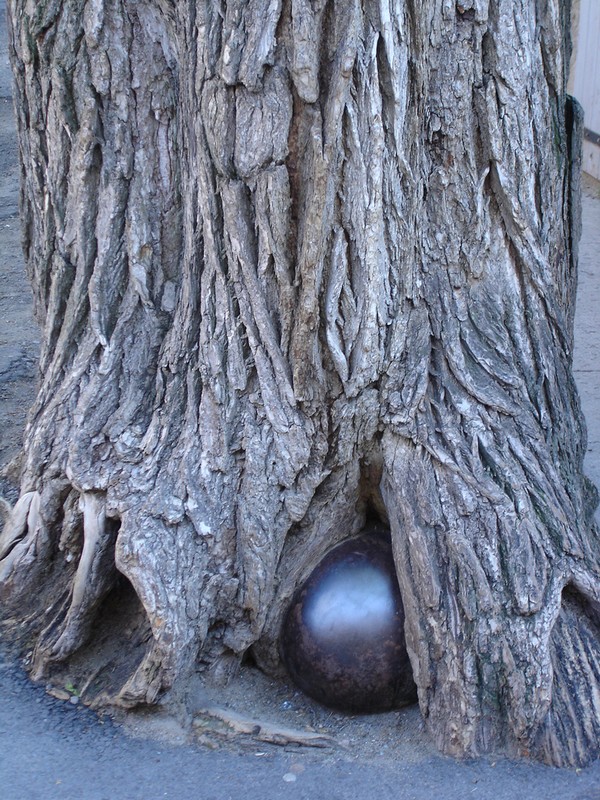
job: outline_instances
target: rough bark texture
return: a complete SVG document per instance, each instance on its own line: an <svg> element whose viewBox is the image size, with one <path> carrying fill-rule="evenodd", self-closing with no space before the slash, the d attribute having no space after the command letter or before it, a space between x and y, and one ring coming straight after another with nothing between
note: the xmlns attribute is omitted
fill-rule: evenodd
<svg viewBox="0 0 600 800"><path fill-rule="evenodd" d="M195 669L226 678L250 647L262 668L277 671L279 622L294 589L333 544L360 531L369 512L389 522L407 618L407 638L424 718L442 750L461 757L499 750L562 764L580 764L597 755L600 738L600 559L589 491L582 473L585 433L570 369L579 218L577 173L579 113L567 100L568 3L563 0L230 0L223 2L152 0L9 0L22 164L25 247L43 339L41 388L27 427L20 498L1 538L0 584L4 618L27 623L37 675L59 662L83 663L88 643L104 635L107 669L97 702L150 703Z"/></svg>

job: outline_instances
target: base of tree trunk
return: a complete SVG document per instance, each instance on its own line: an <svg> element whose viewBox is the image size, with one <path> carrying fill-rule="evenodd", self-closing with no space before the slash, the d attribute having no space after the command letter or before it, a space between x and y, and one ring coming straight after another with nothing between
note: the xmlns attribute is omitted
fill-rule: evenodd
<svg viewBox="0 0 600 800"><path fill-rule="evenodd" d="M439 749L461 758L499 752L577 766L597 757L600 738L600 547L583 468L586 434L572 373L573 323L577 268L581 110L565 94L570 49L568 1L464 0L460 3L369 0L230 0L225 4L119 0L40 3L8 0L22 173L24 249L42 336L39 394L27 420L19 499L0 537L0 614L30 654L32 675L47 680L77 679L90 702L133 707L184 694L192 677L225 683L250 655L267 674L281 674L278 640L282 617L295 590L334 545L361 532L370 514L388 525L406 617L406 637L423 717Z"/></svg>

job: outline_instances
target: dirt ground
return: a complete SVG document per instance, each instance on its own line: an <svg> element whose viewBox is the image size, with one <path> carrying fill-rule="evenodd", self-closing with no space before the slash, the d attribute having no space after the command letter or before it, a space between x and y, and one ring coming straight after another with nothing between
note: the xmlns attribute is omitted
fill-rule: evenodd
<svg viewBox="0 0 600 800"><path fill-rule="evenodd" d="M557 770L536 765L489 759L461 764L439 756L424 729L416 706L388 714L357 716L339 715L310 701L289 684L271 680L249 666L227 690L199 690L195 699L197 714L194 725L188 713L161 709L101 719L79 704L67 689L58 699L29 683L15 659L0 650L0 796L7 800L75 798L86 800L169 797L178 800L189 798L278 797L286 793L292 797L423 798L438 797L525 798L576 800L600 800L600 762L585 770ZM9 503L17 499L14 459L18 457L27 413L35 395L37 355L40 335L32 316L30 291L24 274L18 215L19 174L7 59L3 0L0 0L0 357L0 464L6 467L0 477L0 494ZM590 432L587 472L600 485L600 371L597 355L600 344L597 316L600 299L600 184L589 179L584 189L584 237L581 248L580 287L576 337L575 369ZM234 730L248 726L248 719L257 720L265 731L265 724L324 737L325 747L319 750L290 743L278 746L262 742L255 732L234 734ZM214 718L216 707L227 720Z"/></svg>

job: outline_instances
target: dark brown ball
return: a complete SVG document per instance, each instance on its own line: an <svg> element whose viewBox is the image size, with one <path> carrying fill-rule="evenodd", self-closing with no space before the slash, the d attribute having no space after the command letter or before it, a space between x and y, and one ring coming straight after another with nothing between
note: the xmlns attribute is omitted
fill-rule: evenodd
<svg viewBox="0 0 600 800"><path fill-rule="evenodd" d="M376 533L366 533L341 544L328 553L296 593L284 620L281 638L281 653L288 672L294 681L305 693L326 706L350 712L372 712L389 710L416 700L416 689L404 639L404 613L389 540Z"/></svg>

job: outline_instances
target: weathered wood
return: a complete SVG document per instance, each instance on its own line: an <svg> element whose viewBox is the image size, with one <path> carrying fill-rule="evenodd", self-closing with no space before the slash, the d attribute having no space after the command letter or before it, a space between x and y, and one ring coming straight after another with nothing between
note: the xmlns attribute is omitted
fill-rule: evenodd
<svg viewBox="0 0 600 800"><path fill-rule="evenodd" d="M250 647L263 669L278 670L277 638L282 614L295 588L333 544L360 531L369 511L390 523L421 710L441 750L463 757L496 750L575 765L596 756L600 739L598 605L600 599L598 538L582 467L586 436L570 366L577 252L579 113L564 93L569 52L567 0L427 0L312 0L230 0L226 3L109 0L9 1L23 179L24 245L43 337L40 390L27 427L20 499L3 533L0 583L5 617L24 619L38 639L33 662L38 673L80 656L121 573L132 585L153 632L122 652L123 685L106 696L125 705L151 702L194 669L226 677Z"/></svg>
<svg viewBox="0 0 600 800"><path fill-rule="evenodd" d="M314 731L296 729L249 717L223 708L209 706L198 709L194 717L194 727L201 737L213 737L229 739L237 737L249 737L253 740L284 746L291 745L322 748L330 747L339 747L338 743L331 737Z"/></svg>

